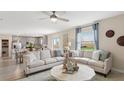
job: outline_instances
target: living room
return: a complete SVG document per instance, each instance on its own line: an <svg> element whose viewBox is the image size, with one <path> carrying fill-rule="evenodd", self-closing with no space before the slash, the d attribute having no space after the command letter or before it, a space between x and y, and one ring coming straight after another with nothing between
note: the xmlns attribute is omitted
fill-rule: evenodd
<svg viewBox="0 0 124 93"><path fill-rule="evenodd" d="M124 65L123 60L124 60L123 56L124 44L123 36L124 12L116 11L74 11L24 11L26 12L20 11L0 11L0 25L1 23L0 30L3 32L0 32L0 41L1 45L0 52L1 50L0 57L0 80L7 80L30 81L54 81L58 80L71 81L81 81L85 80L96 81L119 81L124 80ZM77 65L76 72L74 71L67 70L67 67L75 64ZM66 69L61 69L57 74L57 67L64 65L66 64ZM85 70L84 74L80 75L83 70ZM76 76L78 78L72 78ZM81 66L87 66L86 67Z"/></svg>
<svg viewBox="0 0 124 93"><path fill-rule="evenodd" d="M7 93L24 93L22 92L31 93L37 93L41 92L50 93L83 93L100 93L112 92L111 93L123 92L124 70L124 56L123 58L124 50L124 25L124 0L0 0L0 92Z"/></svg>

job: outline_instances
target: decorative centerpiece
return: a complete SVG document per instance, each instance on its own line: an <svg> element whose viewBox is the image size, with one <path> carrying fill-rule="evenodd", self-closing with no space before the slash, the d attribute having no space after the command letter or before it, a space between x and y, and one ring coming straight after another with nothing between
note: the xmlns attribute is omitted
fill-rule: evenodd
<svg viewBox="0 0 124 93"><path fill-rule="evenodd" d="M66 53L65 56L65 60L63 64L63 73L72 74L76 71L78 71L79 67L77 66L77 62L75 62L75 61L70 59L69 57L69 53Z"/></svg>

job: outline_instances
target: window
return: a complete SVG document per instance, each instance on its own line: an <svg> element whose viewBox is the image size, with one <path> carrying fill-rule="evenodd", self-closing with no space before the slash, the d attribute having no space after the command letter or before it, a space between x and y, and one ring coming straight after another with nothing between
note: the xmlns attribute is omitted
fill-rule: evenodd
<svg viewBox="0 0 124 93"><path fill-rule="evenodd" d="M40 38L40 44L43 45L43 38Z"/></svg>
<svg viewBox="0 0 124 93"><path fill-rule="evenodd" d="M79 50L88 51L92 51L96 49L96 47L94 37L94 32L92 26L88 27L86 27L81 29L81 30L77 35L77 49Z"/></svg>
<svg viewBox="0 0 124 93"><path fill-rule="evenodd" d="M60 39L58 38L53 38L53 47L54 49L59 48L60 43Z"/></svg>

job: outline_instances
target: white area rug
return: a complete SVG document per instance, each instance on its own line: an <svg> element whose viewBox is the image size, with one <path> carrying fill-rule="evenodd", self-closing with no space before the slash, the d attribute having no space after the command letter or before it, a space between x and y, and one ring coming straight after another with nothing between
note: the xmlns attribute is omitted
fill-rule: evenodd
<svg viewBox="0 0 124 93"><path fill-rule="evenodd" d="M55 81L55 80L50 74L50 70L45 70L47 71L44 71L37 73L29 75L29 76L22 79L19 79L19 81Z"/></svg>
<svg viewBox="0 0 124 93"><path fill-rule="evenodd" d="M45 70L47 71L44 71L30 75L27 77L20 79L18 80L21 81L56 81L50 74L50 70ZM124 80L124 74L113 72L112 72L105 78L103 75L97 74L96 75L92 81L115 81L116 79L116 81L120 80Z"/></svg>

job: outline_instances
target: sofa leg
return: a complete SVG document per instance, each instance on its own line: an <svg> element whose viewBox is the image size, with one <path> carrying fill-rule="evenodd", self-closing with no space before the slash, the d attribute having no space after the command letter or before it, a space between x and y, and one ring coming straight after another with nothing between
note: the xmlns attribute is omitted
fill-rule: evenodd
<svg viewBox="0 0 124 93"><path fill-rule="evenodd" d="M105 79L107 76L107 74L104 74Z"/></svg>
<svg viewBox="0 0 124 93"><path fill-rule="evenodd" d="M28 77L28 73L27 75L25 71L24 72L24 76L27 77Z"/></svg>
<svg viewBox="0 0 124 93"><path fill-rule="evenodd" d="M111 73L111 70L108 72Z"/></svg>
<svg viewBox="0 0 124 93"><path fill-rule="evenodd" d="M28 74L25 74L26 77L28 77Z"/></svg>
<svg viewBox="0 0 124 93"><path fill-rule="evenodd" d="M109 73L110 75L111 71L111 70L106 74L104 74L105 79Z"/></svg>

